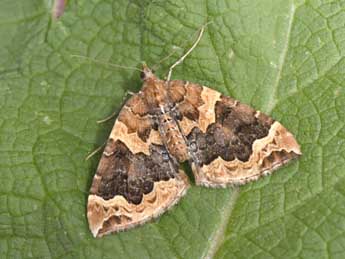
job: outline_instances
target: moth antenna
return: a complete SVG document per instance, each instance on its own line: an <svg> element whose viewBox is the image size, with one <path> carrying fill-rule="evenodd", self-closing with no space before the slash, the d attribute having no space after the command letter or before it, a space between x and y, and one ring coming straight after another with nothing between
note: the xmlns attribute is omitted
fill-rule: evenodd
<svg viewBox="0 0 345 259"><path fill-rule="evenodd" d="M196 47L199 43L203 35L205 29L208 24L212 23L212 21L205 23L200 29L197 38L190 49L178 60L169 68L168 76L167 77L167 81L170 81L171 76L172 72L172 71L177 65L181 64L184 60Z"/></svg>
<svg viewBox="0 0 345 259"><path fill-rule="evenodd" d="M155 64L152 66L152 70L157 71L160 65L161 64L166 60L170 58L177 50L175 48L172 52L160 60Z"/></svg>
<svg viewBox="0 0 345 259"><path fill-rule="evenodd" d="M78 55L70 55L71 58L79 58L94 62L94 63L108 66L116 68L120 68L123 69L139 71L141 72L142 70L138 68L134 67L125 66L111 63L99 60L84 56Z"/></svg>
<svg viewBox="0 0 345 259"><path fill-rule="evenodd" d="M157 70L158 70L160 64L161 64L171 57L177 50L177 48L176 48L166 56L160 60L155 64L152 66L152 70L156 71ZM181 45L185 45L185 43L190 41L191 39L195 37L196 34L200 33L199 29L197 32L196 30L196 32L192 34L193 35L181 44ZM212 21L209 22L204 25L205 26L211 23Z"/></svg>

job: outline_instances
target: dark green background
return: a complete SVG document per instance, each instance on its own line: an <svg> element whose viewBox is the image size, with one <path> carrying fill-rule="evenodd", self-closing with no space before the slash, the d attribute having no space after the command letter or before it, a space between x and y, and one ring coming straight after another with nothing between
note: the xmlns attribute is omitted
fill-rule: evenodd
<svg viewBox="0 0 345 259"><path fill-rule="evenodd" d="M58 22L50 22L52 0L1 0L0 5L0 258L275 258L345 258L345 58L345 1L239 0L148 1L102 0L70 0L66 12ZM157 75L164 77L169 66L192 44L192 36L206 20L212 20L197 48L173 73L173 77L207 85L267 113L284 124L297 138L302 148L303 156L271 176L238 189L209 189L193 186L179 204L155 222L125 233L94 239L89 231L85 215L87 194L100 155L84 162L86 154L103 143L111 130L113 120L101 126L95 122L119 109L126 90L138 91L141 85L138 72L118 69L71 57L71 55L81 55L113 63L139 67L141 60L153 65L171 53L176 52L157 69Z"/></svg>

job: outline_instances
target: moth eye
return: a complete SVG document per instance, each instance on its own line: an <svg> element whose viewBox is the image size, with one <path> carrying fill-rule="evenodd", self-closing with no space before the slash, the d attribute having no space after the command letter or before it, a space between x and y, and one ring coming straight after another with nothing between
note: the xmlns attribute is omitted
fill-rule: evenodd
<svg viewBox="0 0 345 259"><path fill-rule="evenodd" d="M145 75L144 71L141 71L140 76L140 77L143 81L145 79Z"/></svg>

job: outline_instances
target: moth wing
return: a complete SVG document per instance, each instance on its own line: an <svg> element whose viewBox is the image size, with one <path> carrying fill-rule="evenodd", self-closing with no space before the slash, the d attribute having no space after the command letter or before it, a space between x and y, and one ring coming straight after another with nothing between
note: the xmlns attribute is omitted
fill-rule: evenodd
<svg viewBox="0 0 345 259"><path fill-rule="evenodd" d="M197 184L212 187L223 187L230 184L244 184L250 181L256 180L262 176L270 173L282 165L302 154L300 148L294 136L282 125L268 116L234 99L224 96L219 92L206 87L191 83L176 80L171 85L171 89L181 93L179 98L174 98L181 117L179 124L182 132L185 136L188 144L191 157L191 165Z"/></svg>
<svg viewBox="0 0 345 259"><path fill-rule="evenodd" d="M90 230L96 238L110 233L129 229L144 223L162 214L179 200L184 194L189 186L187 178L174 158L169 155L159 135L158 131L153 129L151 119L145 111L146 107L143 99L137 96L133 96L122 109L115 123L103 153L93 180L88 199L87 214Z"/></svg>

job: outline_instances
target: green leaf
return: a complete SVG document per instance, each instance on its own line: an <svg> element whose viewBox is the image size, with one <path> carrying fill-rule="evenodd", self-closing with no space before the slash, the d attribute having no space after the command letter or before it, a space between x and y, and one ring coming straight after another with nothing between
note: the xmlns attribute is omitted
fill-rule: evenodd
<svg viewBox="0 0 345 259"><path fill-rule="evenodd" d="M345 58L345 1L317 0L276 0L164 1L86 0L70 1L63 16L57 21L51 21L52 0L1 0L0 8L0 258L276 258L345 258ZM170 65L190 47L197 31L206 21L211 21L199 45L185 61L174 70L173 77L207 85L267 113L284 124L298 138L304 156L270 176L237 189L210 189L193 186L179 204L155 222L127 232L94 239L89 231L85 213L88 191L100 155L85 163L86 154L103 143L111 130L112 121L100 126L95 121L119 110L126 91L138 91L141 85L137 71L119 69L71 56L80 55L107 62L136 67L143 61L152 66L172 53L159 67L157 74L163 78Z"/></svg>

